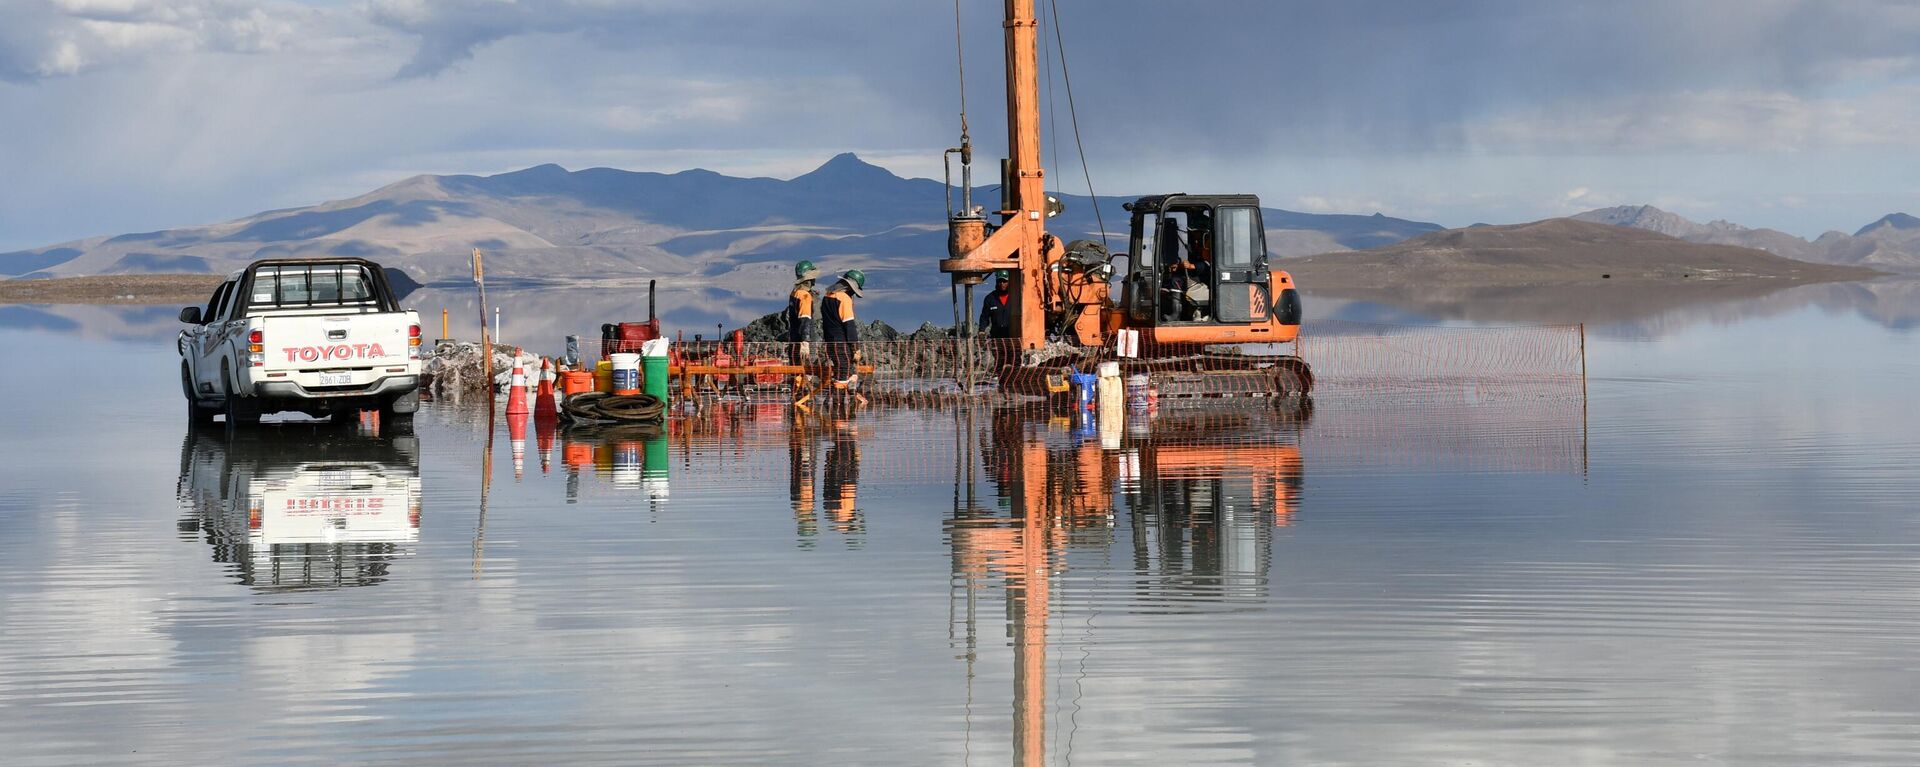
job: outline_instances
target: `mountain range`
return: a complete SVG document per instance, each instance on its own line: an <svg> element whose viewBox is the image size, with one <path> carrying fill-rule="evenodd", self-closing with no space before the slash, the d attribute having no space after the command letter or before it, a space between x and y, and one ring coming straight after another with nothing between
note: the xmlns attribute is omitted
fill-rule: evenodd
<svg viewBox="0 0 1920 767"><path fill-rule="evenodd" d="M1425 234L1381 248L1287 259L1280 263L1311 293L1360 301L1426 318L1466 319L1481 322L1564 323L1637 321L1692 307L1749 301L1791 288L1824 283L1845 283L1878 275L1869 268L1802 262L1752 248L1693 242L1653 231L1565 218L1512 225L1482 225Z"/></svg>
<svg viewBox="0 0 1920 767"><path fill-rule="evenodd" d="M1693 242L1754 248L1785 257L1808 262L1869 267L1885 271L1920 272L1920 219L1904 213L1889 214L1850 235L1839 231L1830 231L1811 241L1778 230L1748 227L1720 220L1702 224L1649 205L1597 209L1576 215L1573 219L1653 231Z"/></svg>
<svg viewBox="0 0 1920 767"><path fill-rule="evenodd" d="M356 197L299 208L271 211L217 224L82 240L0 255L0 274L29 277L175 272L224 273L261 257L362 256L403 270L428 285L468 280L470 250L485 250L489 280L537 285L584 279L672 277L677 288L714 288L733 293L780 292L794 260L815 259L830 273L858 266L884 286L935 288L944 296L946 284L932 266L946 251L946 185L936 180L903 178L850 154L840 154L809 173L788 180L733 177L698 169L668 174L599 168L571 171L549 164L491 176L423 174ZM1269 208L1263 212L1271 243L1284 255L1375 247L1441 228L1436 225L1381 216L1311 214ZM1062 194L1065 211L1048 226L1066 239L1096 236L1102 227L1089 198ZM1116 246L1124 242L1127 219L1120 198L1102 198L1099 213ZM976 190L975 201L992 204L998 200L997 186Z"/></svg>
<svg viewBox="0 0 1920 767"><path fill-rule="evenodd" d="M1385 289L1413 293L1441 286L1508 289L1579 284L1614 287L1631 285L1636 291L1654 283L1704 284L1739 282L1770 284L1772 289L1791 284L1860 279L1877 274L1869 268L1805 262L1746 247L1694 242L1658 232L1569 218L1561 218L1514 225L1485 225L1428 233L1379 248L1287 259L1280 262L1307 285L1322 289Z"/></svg>

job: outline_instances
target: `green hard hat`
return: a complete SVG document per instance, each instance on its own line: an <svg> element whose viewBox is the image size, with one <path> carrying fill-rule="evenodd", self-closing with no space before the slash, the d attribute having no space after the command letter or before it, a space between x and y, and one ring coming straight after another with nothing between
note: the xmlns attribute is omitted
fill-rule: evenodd
<svg viewBox="0 0 1920 767"><path fill-rule="evenodd" d="M1002 269L1004 270L998 270L994 272L994 276L997 281L1005 281L1010 280L1010 271Z"/></svg>
<svg viewBox="0 0 1920 767"><path fill-rule="evenodd" d="M864 295L863 290L866 280L864 272L858 269L847 270L842 276L841 281L849 285L855 295Z"/></svg>
<svg viewBox="0 0 1920 767"><path fill-rule="evenodd" d="M811 260L801 260L795 266L794 272L797 280L806 280L818 278L819 273L819 269Z"/></svg>

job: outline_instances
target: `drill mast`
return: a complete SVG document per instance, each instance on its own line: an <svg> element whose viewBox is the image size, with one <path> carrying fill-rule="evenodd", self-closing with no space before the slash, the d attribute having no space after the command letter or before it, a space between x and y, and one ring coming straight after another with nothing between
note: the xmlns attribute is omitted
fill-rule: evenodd
<svg viewBox="0 0 1920 767"><path fill-rule="evenodd" d="M978 285L992 272L1003 269L1012 272L1014 333L1022 349L1038 348L1046 343L1044 280L1048 254L1058 254L1059 248L1045 229L1047 210L1045 175L1041 163L1037 36L1038 21L1032 0L1005 0L1005 52L1009 158L1003 162L1003 207L1000 226L990 235L985 234L985 222L970 210L959 210L950 220L949 257L939 264L957 285ZM970 165L971 146L962 147L963 163Z"/></svg>

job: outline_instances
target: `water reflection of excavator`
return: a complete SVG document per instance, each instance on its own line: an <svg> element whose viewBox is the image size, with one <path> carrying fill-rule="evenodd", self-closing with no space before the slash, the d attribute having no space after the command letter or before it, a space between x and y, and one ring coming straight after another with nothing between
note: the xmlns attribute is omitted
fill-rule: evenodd
<svg viewBox="0 0 1920 767"><path fill-rule="evenodd" d="M240 583L262 589L301 589L372 585L390 576L390 564L418 539L421 499L417 440L411 436L380 437L332 425L278 424L259 432L192 429L183 440L178 495L184 512L179 524L182 534L203 536L212 549L214 561L230 565Z"/></svg>
<svg viewBox="0 0 1920 767"><path fill-rule="evenodd" d="M1303 472L1298 436L1306 415L1255 409L1237 413L1162 414L1147 429L1131 431L1115 450L1055 419L1036 420L1032 412L1010 409L995 412L980 436L978 456L1005 513L976 497L974 445L957 452L955 510L948 527L954 581L965 589L966 656L971 681L978 639L973 603L993 577L1003 582L1014 661L1013 752L1015 765L1045 765L1048 751L1048 644L1056 577L1065 571L1067 550L1129 539L1133 554L1132 592L1167 612L1182 604L1264 600L1273 529L1288 524L1297 507ZM1260 441L1234 441L1231 435L1260 434ZM1126 521L1115 520L1123 504Z"/></svg>

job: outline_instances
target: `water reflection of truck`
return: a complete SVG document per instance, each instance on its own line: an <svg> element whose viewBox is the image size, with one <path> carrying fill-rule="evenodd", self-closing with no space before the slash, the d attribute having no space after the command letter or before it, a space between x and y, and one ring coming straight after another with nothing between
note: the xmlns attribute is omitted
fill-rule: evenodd
<svg viewBox="0 0 1920 767"><path fill-rule="evenodd" d="M386 580L393 560L406 554L418 537L421 501L417 440L410 436L374 437L331 426L285 425L263 432L191 429L183 441L178 495L183 506L182 532L201 535L212 548L214 561L228 565L241 584L268 589L326 588L369 585Z"/></svg>

